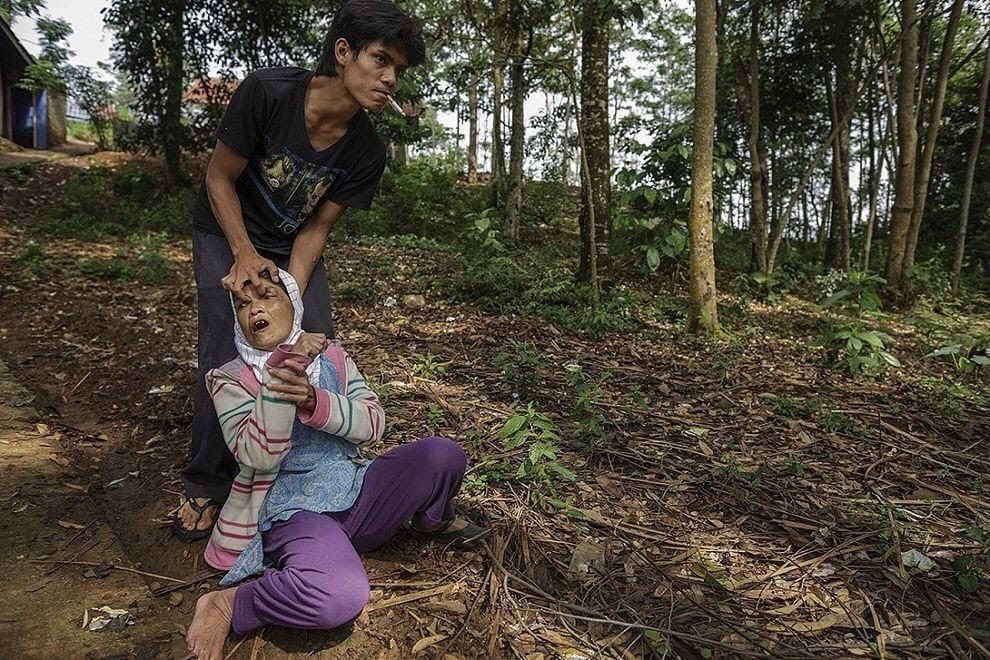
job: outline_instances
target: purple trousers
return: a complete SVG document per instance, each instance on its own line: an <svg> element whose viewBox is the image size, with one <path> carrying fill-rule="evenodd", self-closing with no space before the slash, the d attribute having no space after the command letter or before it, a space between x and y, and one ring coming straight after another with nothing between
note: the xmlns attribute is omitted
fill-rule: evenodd
<svg viewBox="0 0 990 660"><path fill-rule="evenodd" d="M276 625L295 628L334 628L353 620L369 601L369 581L358 555L383 544L417 514L431 526L454 519L451 501L458 491L466 469L466 455L459 445L448 439L434 436L397 447L374 460L367 470L359 496L351 508L340 513L320 514L299 511L286 521L274 524L262 537L264 554L274 564L258 579L237 587L232 620L232 630L240 636L265 625Z"/></svg>

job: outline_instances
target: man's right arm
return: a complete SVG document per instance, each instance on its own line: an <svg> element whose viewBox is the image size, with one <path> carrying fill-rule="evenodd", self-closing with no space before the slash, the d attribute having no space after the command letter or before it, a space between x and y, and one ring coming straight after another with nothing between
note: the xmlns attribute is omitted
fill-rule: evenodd
<svg viewBox="0 0 990 660"><path fill-rule="evenodd" d="M212 212L227 240L234 258L233 264L228 274L221 281L224 287L239 297L242 289L249 283L257 287L261 287L260 273L267 271L273 281L278 281L278 269L274 263L258 254L248 235L243 218L241 206L236 190L236 182L249 161L218 139L206 173L206 190Z"/></svg>

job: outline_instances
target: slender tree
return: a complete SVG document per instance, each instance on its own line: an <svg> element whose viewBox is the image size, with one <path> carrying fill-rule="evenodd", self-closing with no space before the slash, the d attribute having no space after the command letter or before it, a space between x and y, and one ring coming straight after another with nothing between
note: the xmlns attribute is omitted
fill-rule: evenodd
<svg viewBox="0 0 990 660"><path fill-rule="evenodd" d="M510 106L511 123L510 130L510 147L508 177L506 183L506 205L503 224L503 239L510 243L518 241L522 203L524 147L525 141L524 105L526 96L525 61L532 44L533 33L531 27L527 30L523 29L520 3L513 3L509 16L513 34L511 39L512 47L510 58L510 79L511 83Z"/></svg>
<svg viewBox="0 0 990 660"><path fill-rule="evenodd" d="M492 126L491 160L492 164L492 206L504 214L506 193L506 177L502 125L506 43L506 16L505 3L501 0L493 0L492 11Z"/></svg>
<svg viewBox="0 0 990 660"><path fill-rule="evenodd" d="M982 138L983 130L988 109L988 86L990 86L990 44L986 50L983 73L973 140L968 154L967 165L960 208L960 217L952 269L952 292L957 293L964 254L968 221L973 184Z"/></svg>
<svg viewBox="0 0 990 660"><path fill-rule="evenodd" d="M688 326L689 332L719 333L717 309L713 239L713 149L715 122L716 84L718 55L716 41L717 8L715 0L697 0L695 20L695 101L692 136L693 144L691 183L692 198L688 223L690 250L690 284Z"/></svg>
<svg viewBox="0 0 990 660"><path fill-rule="evenodd" d="M609 16L606 12L608 3L602 0L587 0L583 3L582 24L580 101L581 107L580 119L589 171L589 177L582 177L582 208L579 222L581 246L581 256L577 278L582 281L589 280L591 257L594 252L598 275L605 275L609 268L608 260L611 229L610 209L611 201L611 164L609 107ZM594 218L593 230L590 220L593 214Z"/></svg>
<svg viewBox="0 0 990 660"><path fill-rule="evenodd" d="M917 243L924 214L936 143L943 110L953 46L963 7L963 0L954 0L944 36L935 83L935 93L931 104L924 144L918 165L910 227L905 248L904 269L909 269L914 265Z"/></svg>
<svg viewBox="0 0 990 660"><path fill-rule="evenodd" d="M479 116L479 91L480 81L477 69L472 65L469 92L469 117L467 165L467 178L469 183L478 183L478 138Z"/></svg>
<svg viewBox="0 0 990 660"><path fill-rule="evenodd" d="M913 208L916 161L917 133L915 122L915 90L917 79L918 51L918 32L916 0L901 0L900 70L898 74L897 97L897 165L895 169L895 195L891 215L886 276L888 284L892 287L899 288L903 280L905 255Z"/></svg>
<svg viewBox="0 0 990 660"><path fill-rule="evenodd" d="M741 109L749 129L747 142L750 164L749 178L750 182L750 223L752 250L752 257L756 267L762 273L768 273L767 251L768 247L768 195L766 169L766 148L762 124L762 105L759 58L760 42L760 22L763 3L759 0L750 0L750 23L747 66L740 61L736 63L736 80L740 91L739 98Z"/></svg>

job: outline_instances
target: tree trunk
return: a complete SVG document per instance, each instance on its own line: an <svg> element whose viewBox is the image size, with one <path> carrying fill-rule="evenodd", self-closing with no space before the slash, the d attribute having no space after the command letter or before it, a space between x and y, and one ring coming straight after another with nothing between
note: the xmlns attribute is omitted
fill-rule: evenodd
<svg viewBox="0 0 990 660"><path fill-rule="evenodd" d="M824 262L826 258L827 237L831 231L832 195L830 194L824 197L822 210L819 217L819 231L816 237L816 253L818 262Z"/></svg>
<svg viewBox="0 0 990 660"><path fill-rule="evenodd" d="M493 37L492 64L493 86L492 115L492 145L491 149L492 165L492 205L503 218L505 214L505 171L504 150L502 132L502 106L504 83L504 16L501 0L493 0Z"/></svg>
<svg viewBox="0 0 990 660"><path fill-rule="evenodd" d="M849 122L840 123L839 118L848 112L849 108L841 106L843 100L838 92L839 88L848 87L849 67L842 64L844 58L840 58L836 68L836 90L832 89L830 81L826 80L826 89L835 135L833 142L832 180L831 193L833 197L832 229L830 233L829 248L826 254L826 267L837 266L844 271L850 268L850 240L851 228L849 186Z"/></svg>
<svg viewBox="0 0 990 660"><path fill-rule="evenodd" d="M609 268L609 252L611 228L610 206L611 198L610 126L608 109L609 51L609 25L602 0L590 0L584 3L582 19L580 120L589 172L589 176L582 179L582 208L579 221L581 250L580 261L577 277L578 281L588 281L593 251L598 276L607 276ZM590 221L593 214L595 220L593 229Z"/></svg>
<svg viewBox="0 0 990 660"><path fill-rule="evenodd" d="M963 8L963 0L954 0L941 49L939 67L935 83L935 93L932 102L921 161L918 165L911 222L905 249L904 264L905 270L914 266L916 248L924 213L938 131L942 113L946 91L953 44Z"/></svg>
<svg viewBox="0 0 990 660"><path fill-rule="evenodd" d="M511 57L510 73L511 85L511 119L509 169L506 185L506 211L504 216L502 238L509 243L513 243L519 240L519 228L522 200L524 144L524 108L525 94L523 37L522 28L518 18L511 22L516 26Z"/></svg>
<svg viewBox="0 0 990 660"><path fill-rule="evenodd" d="M752 256L756 268L765 275L768 271L767 254L767 180L765 162L765 148L762 131L759 55L760 40L759 36L760 14L762 7L762 0L752 0L749 42L748 71L743 72L741 62L737 68L737 82L741 92L739 97L744 116L749 126L748 145L750 160L750 221Z"/></svg>
<svg viewBox="0 0 990 660"><path fill-rule="evenodd" d="M467 177L468 183L475 184L478 180L478 125L479 105L478 90L480 82L477 69L473 69L472 72L469 93L469 110L468 147L467 162L468 168Z"/></svg>
<svg viewBox="0 0 990 660"><path fill-rule="evenodd" d="M901 0L900 70L898 74L897 109L897 128L898 146L897 165L895 173L895 196L891 216L888 255L886 267L887 282L891 287L900 288L903 279L905 254L914 201L914 179L915 175L917 135L915 123L915 88L917 72L918 44L918 28L916 20L916 0Z"/></svg>
<svg viewBox="0 0 990 660"><path fill-rule="evenodd" d="M876 106L874 96L871 92L868 116L868 170L867 181L869 200L869 205L862 259L862 270L868 273L870 262L870 255L875 222L877 214L877 205L878 189L880 178L876 165L875 116Z"/></svg>
<svg viewBox="0 0 990 660"><path fill-rule="evenodd" d="M988 90L990 83L990 46L988 46L986 54L974 135L967 161L967 167L961 202L959 225L952 269L952 290L954 294L958 291L958 287L964 254L965 244L972 189L977 162L979 155L985 118L987 112Z"/></svg>
<svg viewBox="0 0 990 660"><path fill-rule="evenodd" d="M169 184L178 185L186 184L186 177L181 165L181 148L184 141L184 131L181 114L184 79L184 0L175 0L168 5L169 21L166 31L167 45L163 47L159 59L166 73L168 82L161 128L164 134L164 156Z"/></svg>
<svg viewBox="0 0 990 660"><path fill-rule="evenodd" d="M687 322L689 332L719 333L713 243L713 139L715 127L716 82L718 54L716 44L716 0L697 0L695 22L695 92L693 125L692 192L688 223L690 247L690 280L689 309Z"/></svg>

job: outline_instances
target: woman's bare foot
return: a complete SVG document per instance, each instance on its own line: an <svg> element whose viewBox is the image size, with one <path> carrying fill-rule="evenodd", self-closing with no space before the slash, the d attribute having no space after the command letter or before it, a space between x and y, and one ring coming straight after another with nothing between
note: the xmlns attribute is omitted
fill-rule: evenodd
<svg viewBox="0 0 990 660"><path fill-rule="evenodd" d="M208 593L198 599L193 619L189 626L186 636L187 647L193 656L201 660L221 660L224 643L230 631L236 587Z"/></svg>

